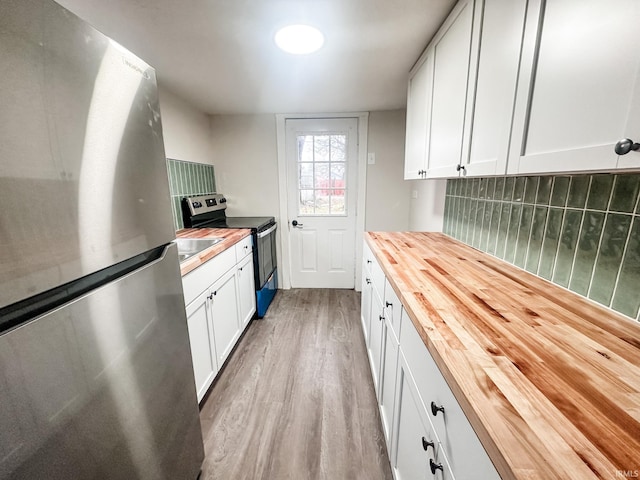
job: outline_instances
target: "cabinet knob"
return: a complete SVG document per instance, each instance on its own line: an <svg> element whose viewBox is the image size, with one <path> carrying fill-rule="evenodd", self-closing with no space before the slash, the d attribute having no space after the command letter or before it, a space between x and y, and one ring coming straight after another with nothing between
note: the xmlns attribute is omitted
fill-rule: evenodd
<svg viewBox="0 0 640 480"><path fill-rule="evenodd" d="M385 304L387 308L390 307L394 306L393 305L391 302L385 301Z"/></svg>
<svg viewBox="0 0 640 480"><path fill-rule="evenodd" d="M444 414L445 411L444 406L437 406L432 400L431 405L431 411L433 416L436 416L438 412L442 412Z"/></svg>
<svg viewBox="0 0 640 480"><path fill-rule="evenodd" d="M422 447L426 452L429 447L434 448L434 452L435 450L435 444L433 441L429 441L424 437L422 437Z"/></svg>
<svg viewBox="0 0 640 480"><path fill-rule="evenodd" d="M382 315L379 315L379 321L385 320L383 319L386 318Z"/></svg>
<svg viewBox="0 0 640 480"><path fill-rule="evenodd" d="M419 170L418 173L419 176L425 176L427 172L426 170Z"/></svg>
<svg viewBox="0 0 640 480"><path fill-rule="evenodd" d="M620 155L624 155L632 151L636 151L640 150L640 143L632 142L634 141L628 138L624 138L617 142L614 149L616 154Z"/></svg>
<svg viewBox="0 0 640 480"><path fill-rule="evenodd" d="M367 260L367 264L371 264L372 262L372 260Z"/></svg>
<svg viewBox="0 0 640 480"><path fill-rule="evenodd" d="M436 464L433 460L434 459L430 459L429 462L430 469L432 474L435 475L436 471L438 470L443 471L443 467L441 463Z"/></svg>
<svg viewBox="0 0 640 480"><path fill-rule="evenodd" d="M461 164L458 164L456 167L456 171L460 172L461 170L465 170L465 166Z"/></svg>
<svg viewBox="0 0 640 480"><path fill-rule="evenodd" d="M369 284L371 283L371 280L368 278L366 278L366 283Z"/></svg>
<svg viewBox="0 0 640 480"><path fill-rule="evenodd" d="M210 300L214 299L213 298L213 293L207 296L209 297L206 297Z"/></svg>

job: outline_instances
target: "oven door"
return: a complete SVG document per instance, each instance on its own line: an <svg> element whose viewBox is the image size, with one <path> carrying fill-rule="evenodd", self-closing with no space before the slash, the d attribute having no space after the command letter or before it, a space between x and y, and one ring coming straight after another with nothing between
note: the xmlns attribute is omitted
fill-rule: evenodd
<svg viewBox="0 0 640 480"><path fill-rule="evenodd" d="M263 287L273 272L277 265L276 248L276 236L277 224L275 223L266 226L264 230L256 232L256 253L254 259L256 274L256 289L259 290Z"/></svg>

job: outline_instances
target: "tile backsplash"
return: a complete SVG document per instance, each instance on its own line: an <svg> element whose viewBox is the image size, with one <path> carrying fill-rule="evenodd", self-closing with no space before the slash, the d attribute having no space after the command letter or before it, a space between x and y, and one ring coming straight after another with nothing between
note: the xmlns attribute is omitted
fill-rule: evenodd
<svg viewBox="0 0 640 480"><path fill-rule="evenodd" d="M216 192L214 169L212 165L189 162L172 159L167 159L167 165L170 189L172 210L174 225L176 230L183 228L183 222L180 202L183 196L187 196L208 194Z"/></svg>
<svg viewBox="0 0 640 480"><path fill-rule="evenodd" d="M640 188L640 174L595 174L588 175L472 178L451 179L447 181L445 209L444 233L632 318L637 320L640 304L640 209L638 200Z"/></svg>

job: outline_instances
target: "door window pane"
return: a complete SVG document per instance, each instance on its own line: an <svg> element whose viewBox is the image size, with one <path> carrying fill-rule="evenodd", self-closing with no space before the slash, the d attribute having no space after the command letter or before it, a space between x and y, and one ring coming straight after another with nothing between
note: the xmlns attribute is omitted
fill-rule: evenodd
<svg viewBox="0 0 640 480"><path fill-rule="evenodd" d="M298 215L346 215L346 190L347 180L346 157L346 134L328 134L316 135L306 134L297 136L298 150L298 180L299 198Z"/></svg>

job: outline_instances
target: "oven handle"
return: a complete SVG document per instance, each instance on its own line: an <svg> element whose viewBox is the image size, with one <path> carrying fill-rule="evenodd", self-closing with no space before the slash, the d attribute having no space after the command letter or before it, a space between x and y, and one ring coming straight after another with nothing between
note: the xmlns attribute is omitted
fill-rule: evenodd
<svg viewBox="0 0 640 480"><path fill-rule="evenodd" d="M277 227L277 223L271 227L264 231L257 234L257 238L259 239L264 237L275 231Z"/></svg>

